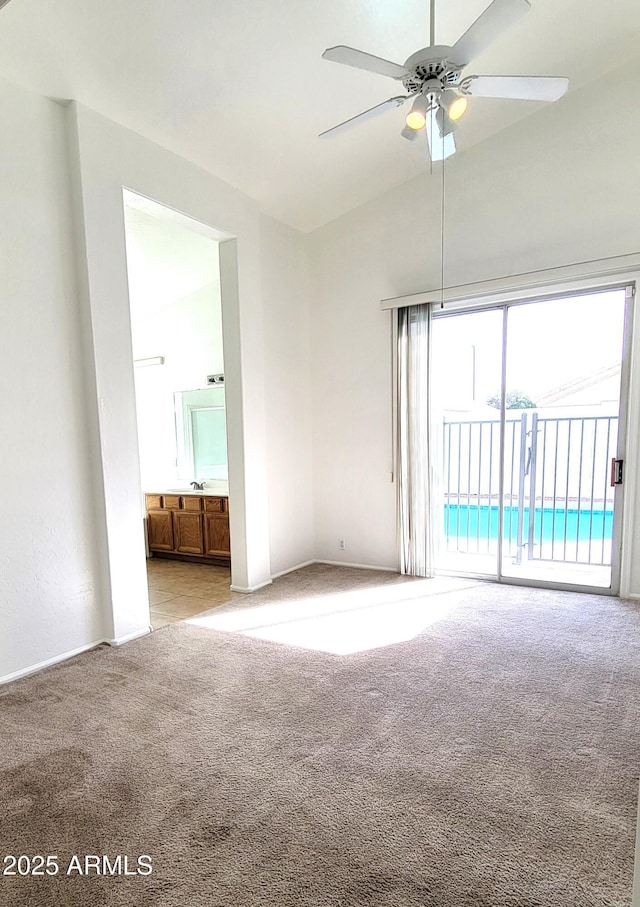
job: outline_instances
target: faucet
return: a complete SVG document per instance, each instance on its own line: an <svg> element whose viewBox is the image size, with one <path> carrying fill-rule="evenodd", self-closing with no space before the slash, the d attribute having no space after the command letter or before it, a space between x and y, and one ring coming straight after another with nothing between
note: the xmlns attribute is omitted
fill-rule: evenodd
<svg viewBox="0 0 640 907"><path fill-rule="evenodd" d="M190 484L194 489L195 490L204 490L204 481L200 482L196 481L192 481Z"/></svg>

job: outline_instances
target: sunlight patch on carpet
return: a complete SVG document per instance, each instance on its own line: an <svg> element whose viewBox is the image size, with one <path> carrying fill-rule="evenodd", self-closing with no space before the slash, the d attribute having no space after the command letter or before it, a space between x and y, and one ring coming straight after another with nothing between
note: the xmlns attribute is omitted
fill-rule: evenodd
<svg viewBox="0 0 640 907"><path fill-rule="evenodd" d="M412 583L355 590L311 598L291 600L272 605L221 613L213 612L190 619L187 623L205 628L268 640L288 645L340 655L345 655L392 645L415 638L430 625L448 615L458 600L457 596L439 594L431 579Z"/></svg>

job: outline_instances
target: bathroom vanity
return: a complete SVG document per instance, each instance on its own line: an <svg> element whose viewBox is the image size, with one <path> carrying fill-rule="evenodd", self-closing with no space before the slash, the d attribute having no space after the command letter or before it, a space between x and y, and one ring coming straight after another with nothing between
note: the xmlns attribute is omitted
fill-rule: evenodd
<svg viewBox="0 0 640 907"><path fill-rule="evenodd" d="M153 556L190 560L206 563L230 565L230 545L228 499L226 495L212 495L204 491L173 493L163 492L145 494L147 522L147 536L149 549Z"/></svg>

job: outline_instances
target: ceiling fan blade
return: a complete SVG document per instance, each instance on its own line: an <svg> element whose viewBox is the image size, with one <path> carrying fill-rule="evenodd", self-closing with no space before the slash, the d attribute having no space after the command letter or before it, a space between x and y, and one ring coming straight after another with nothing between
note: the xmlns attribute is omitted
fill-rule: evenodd
<svg viewBox="0 0 640 907"><path fill-rule="evenodd" d="M342 131L350 127L357 122L366 120L376 116L393 107L399 107L407 100L406 96L400 96L391 98L348 119L333 127L321 133L320 137L336 134L338 131Z"/></svg>
<svg viewBox="0 0 640 907"><path fill-rule="evenodd" d="M570 81L563 77L511 76L473 76L463 80L464 91L473 97L497 98L542 101L554 102L566 93Z"/></svg>
<svg viewBox="0 0 640 907"><path fill-rule="evenodd" d="M442 117L438 117L439 110L432 109L427 113L426 126L426 132L431 159L434 162L442 161L455 153L456 149L455 141L452 131L446 132L443 136L442 129Z"/></svg>
<svg viewBox="0 0 640 907"><path fill-rule="evenodd" d="M449 56L450 61L462 67L469 63L483 51L505 30L521 18L531 8L528 0L494 0L455 44L452 49Z"/></svg>
<svg viewBox="0 0 640 907"><path fill-rule="evenodd" d="M325 50L321 58L331 61L387 76L396 79L401 79L408 74L404 66L347 46L339 45Z"/></svg>
<svg viewBox="0 0 640 907"><path fill-rule="evenodd" d="M8 4L9 0L0 0L0 9L6 5Z"/></svg>

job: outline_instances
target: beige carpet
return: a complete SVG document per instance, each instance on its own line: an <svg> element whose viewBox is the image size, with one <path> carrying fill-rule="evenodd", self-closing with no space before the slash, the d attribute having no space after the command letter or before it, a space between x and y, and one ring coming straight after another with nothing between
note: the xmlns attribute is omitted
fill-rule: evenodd
<svg viewBox="0 0 640 907"><path fill-rule="evenodd" d="M104 647L0 689L0 850L2 854L57 855L60 871L56 877L0 877L0 904L72 907L257 907L262 905L346 907L628 907L631 893L635 808L640 760L640 608L614 599L479 584L446 592L447 582L434 580L433 593L416 599L426 588L391 575L315 566L279 580L271 589L231 605L221 626L174 624L118 650ZM130 871L141 853L153 858L150 876L65 875L73 855L128 855ZM329 638L326 620L336 633L345 631L352 651L365 644L379 647L338 655L321 650ZM378 644L382 620L409 638L386 647ZM277 625L290 642L303 627L298 646L256 637L276 634Z"/></svg>

